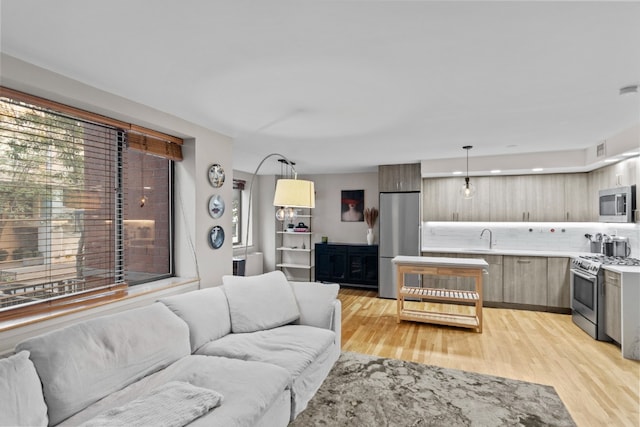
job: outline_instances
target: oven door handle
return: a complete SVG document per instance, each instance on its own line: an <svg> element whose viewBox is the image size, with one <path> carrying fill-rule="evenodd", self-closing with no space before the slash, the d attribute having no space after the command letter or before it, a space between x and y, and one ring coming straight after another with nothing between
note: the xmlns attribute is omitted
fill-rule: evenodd
<svg viewBox="0 0 640 427"><path fill-rule="evenodd" d="M586 275L574 269L571 269L571 272L576 275L590 281L595 281L595 280L597 277L598 276Z"/></svg>

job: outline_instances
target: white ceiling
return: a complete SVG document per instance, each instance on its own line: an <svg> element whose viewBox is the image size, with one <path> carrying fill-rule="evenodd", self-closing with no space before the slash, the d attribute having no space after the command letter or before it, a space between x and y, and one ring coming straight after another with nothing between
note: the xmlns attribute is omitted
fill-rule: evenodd
<svg viewBox="0 0 640 427"><path fill-rule="evenodd" d="M2 52L82 82L169 113L235 138L233 168L251 172L266 154L277 151L296 162L300 174L374 171L378 165L464 157L463 145L474 145L470 156L493 156L586 149L640 122L639 95L619 96L620 87L640 84L640 2L499 2L239 0L119 0L99 1L73 0L1 0L1 44Z"/></svg>

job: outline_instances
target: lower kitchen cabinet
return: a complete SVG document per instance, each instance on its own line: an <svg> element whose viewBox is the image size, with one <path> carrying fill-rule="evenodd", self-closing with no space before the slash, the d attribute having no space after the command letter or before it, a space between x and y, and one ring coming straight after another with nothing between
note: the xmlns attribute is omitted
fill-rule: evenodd
<svg viewBox="0 0 640 427"><path fill-rule="evenodd" d="M621 343L622 330L621 325L621 278L619 273L605 270L604 275L605 310L605 333L611 338L618 343Z"/></svg>
<svg viewBox="0 0 640 427"><path fill-rule="evenodd" d="M547 260L547 306L555 308L570 308L570 258L562 257L549 257Z"/></svg>
<svg viewBox="0 0 640 427"><path fill-rule="evenodd" d="M326 282L334 282L366 288L374 289L378 288L378 245L361 245L318 243L315 246L315 254L316 280Z"/></svg>
<svg viewBox="0 0 640 427"><path fill-rule="evenodd" d="M548 278L547 261L547 257L519 256L503 256L503 290L504 302L509 303L543 306L547 306L547 282Z"/></svg>
<svg viewBox="0 0 640 427"><path fill-rule="evenodd" d="M488 268L488 274L483 276L483 303L499 303L503 302L503 255L497 255L472 254L462 253L451 253L425 252L422 256L436 257L483 259L489 264ZM475 284L473 280L468 278L445 276L423 276L423 287L464 290L475 290Z"/></svg>

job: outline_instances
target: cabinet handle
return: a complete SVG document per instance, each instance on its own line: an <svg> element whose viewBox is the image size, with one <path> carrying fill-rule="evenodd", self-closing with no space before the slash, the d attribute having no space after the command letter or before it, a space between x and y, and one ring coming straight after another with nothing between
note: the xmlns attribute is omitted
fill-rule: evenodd
<svg viewBox="0 0 640 427"><path fill-rule="evenodd" d="M517 260L518 263L524 263L528 264L531 263L531 260Z"/></svg>
<svg viewBox="0 0 640 427"><path fill-rule="evenodd" d="M522 221L525 222L526 220L526 212L523 212L522 215Z"/></svg>
<svg viewBox="0 0 640 427"><path fill-rule="evenodd" d="M568 213L570 212L566 212L566 220L569 221L570 214Z"/></svg>

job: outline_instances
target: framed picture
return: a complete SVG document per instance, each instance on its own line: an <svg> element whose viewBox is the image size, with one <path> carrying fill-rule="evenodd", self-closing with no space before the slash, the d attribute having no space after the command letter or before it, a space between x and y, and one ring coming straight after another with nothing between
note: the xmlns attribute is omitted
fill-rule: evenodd
<svg viewBox="0 0 640 427"><path fill-rule="evenodd" d="M364 209L364 190L342 190L341 195L341 222L364 222L364 217L363 213Z"/></svg>

